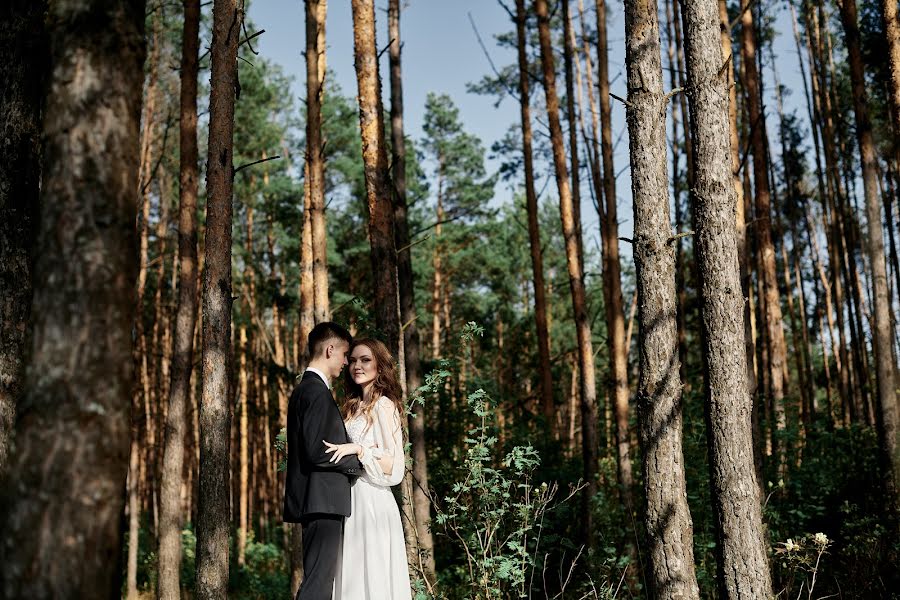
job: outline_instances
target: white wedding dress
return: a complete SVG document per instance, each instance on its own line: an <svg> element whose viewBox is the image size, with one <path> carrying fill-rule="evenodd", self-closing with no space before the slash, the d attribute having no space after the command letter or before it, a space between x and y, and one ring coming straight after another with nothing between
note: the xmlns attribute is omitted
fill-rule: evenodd
<svg viewBox="0 0 900 600"><path fill-rule="evenodd" d="M345 520L342 555L335 582L334 600L411 600L411 589L400 512L390 487L402 482L405 468L404 448L400 415L393 402L386 397L380 397L372 411L373 421L370 425L364 415L359 415L345 423L351 442L360 444L365 450L361 459L365 471L351 488L351 515Z"/></svg>

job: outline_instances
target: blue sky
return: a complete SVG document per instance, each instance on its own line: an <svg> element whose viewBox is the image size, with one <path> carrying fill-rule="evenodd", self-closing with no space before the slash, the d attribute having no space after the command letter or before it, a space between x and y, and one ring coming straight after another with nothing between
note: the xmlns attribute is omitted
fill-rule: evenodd
<svg viewBox="0 0 900 600"><path fill-rule="evenodd" d="M474 21L492 60L498 68L516 61L514 53L495 45L494 35L513 30L509 17L496 0L402 0L401 37L403 44L404 103L407 134L415 138L421 137L425 99L428 92L447 93L453 98L468 131L480 137L486 149L504 135L510 125L519 122L518 104L508 96L495 107L495 98L468 93L465 86L491 73L491 66L478 42L469 17ZM250 16L257 27L266 30L257 46L261 54L281 65L294 79L294 94L299 100L305 96L305 67L302 52L305 47L304 0L257 0L251 5ZM329 1L326 31L328 65L346 96L356 96L356 82L353 64L352 18L349 0ZM797 108L806 123L802 84L791 32L790 15L785 6L776 5L778 37L775 42L776 61L782 83L794 92L785 98L786 110ZM624 22L621 2L609 2L609 31L611 91L622 98L627 95L624 71ZM616 149L617 189L622 236L631 234L631 192L628 169L628 142L625 134ZM587 247L596 248L598 221L586 189L582 209ZM379 49L387 44L386 0L376 0L376 15ZM614 140L619 137L625 125L623 108L615 101L613 107ZM769 140L778 140L774 98L768 101ZM498 182L496 190L499 202L507 200L513 195L507 183ZM385 104L390 103L387 76L387 53L382 58ZM765 72L770 99L772 89L771 70ZM555 185L549 185L545 193L555 199ZM489 161L489 169L499 168L497 161ZM630 248L622 248L623 255L630 256ZM585 2L589 11L594 2ZM592 12L586 18L594 22ZM773 157L781 153L773 148Z"/></svg>

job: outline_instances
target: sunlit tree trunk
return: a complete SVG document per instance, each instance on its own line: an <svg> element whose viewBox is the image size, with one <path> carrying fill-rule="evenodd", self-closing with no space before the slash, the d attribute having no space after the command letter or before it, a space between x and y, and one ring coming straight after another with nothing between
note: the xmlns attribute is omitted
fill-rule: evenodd
<svg viewBox="0 0 900 600"><path fill-rule="evenodd" d="M197 538L197 596L202 599L218 599L227 596L230 519L229 504L229 472L231 412L229 382L230 366L232 292L231 273L234 108L237 79L237 45L243 13L238 9L236 0L215 0L213 7L213 36L211 48L212 62L207 177L207 208L205 246L205 269L203 281L202 370L203 383L200 410L200 460Z"/></svg>
<svg viewBox="0 0 900 600"><path fill-rule="evenodd" d="M552 376L550 368L550 348L547 315L546 287L544 281L543 259L539 225L539 208L535 189L530 108L530 92L527 53L526 13L525 0L516 0L516 20L519 94L521 126L522 134L526 205L534 294L535 317L540 365L541 405L545 418L549 423L555 421Z"/></svg>
<svg viewBox="0 0 900 600"><path fill-rule="evenodd" d="M325 182L324 178L325 164L321 111L326 71L326 54L325 31L327 8L327 0L305 0L306 28L306 82L307 86L306 161L307 175L306 179L308 210L310 214L312 245L312 267L313 273L315 322L321 322L330 319L327 261L327 239L324 191Z"/></svg>
<svg viewBox="0 0 900 600"><path fill-rule="evenodd" d="M249 387L248 359L249 349L246 327L242 325L240 329L239 340L240 355L238 400L239 404L239 423L238 434L239 456L239 493L238 504L239 512L237 532L237 560L239 565L244 565L249 521L248 515L249 493L249 466L248 462L249 456L249 426L248 417Z"/></svg>
<svg viewBox="0 0 900 600"><path fill-rule="evenodd" d="M179 277L171 378L166 425L160 502L159 555L157 594L158 600L174 600L180 598L181 532L185 517L182 492L186 424L185 420L186 404L190 396L194 333L197 316L197 204L198 182L197 100L200 0L183 0L184 18L181 63L180 122L180 199L178 233Z"/></svg>
<svg viewBox="0 0 900 600"><path fill-rule="evenodd" d="M693 528L687 500L682 443L681 390L676 315L675 263L671 245L665 127L666 97L663 86L657 1L653 0L626 0L625 5L626 61L628 93L627 118L629 139L634 220L633 242L639 299L640 335L640 374L637 393L637 403L646 505L645 520L649 545L651 593L659 597L699 598L693 558Z"/></svg>
<svg viewBox="0 0 900 600"><path fill-rule="evenodd" d="M397 278L397 256L394 237L393 198L386 151L380 81L378 69L378 50L376 46L374 0L352 0L355 60L358 88L359 113L369 221L368 227L374 288L372 302L377 327L384 336L386 344L394 356L401 360L399 297Z"/></svg>
<svg viewBox="0 0 900 600"><path fill-rule="evenodd" d="M538 20L543 85L545 93L557 185L559 191L560 211L577 337L581 385L582 447L585 480L587 484L583 494L582 523L588 542L593 542L592 520L589 501L596 492L597 453L596 440L596 386L590 325L586 309L586 299L582 268L577 247L577 233L567 169L563 136L559 115L559 101L556 89L556 77L550 36L549 13L546 0L535 0L534 4Z"/></svg>
<svg viewBox="0 0 900 600"><path fill-rule="evenodd" d="M733 350L743 347L744 323L735 232L735 201L731 167L727 82L719 75L723 63L717 0L696 0L684 4L685 40L688 92L695 157L695 205L693 213L696 254L700 273L701 311L704 333L704 365L706 373L706 412L710 458L710 480L717 535L719 597L755 599L772 597L772 586L767 561L759 491L754 471L750 415L751 399L746 385L747 371L745 353Z"/></svg>
<svg viewBox="0 0 900 600"><path fill-rule="evenodd" d="M111 567L120 555L126 475L128 469L133 366L131 349L137 264L134 222L139 164L139 124L143 76L145 7L142 1L98 3L52 3L45 14L50 65L43 125L42 174L34 269L33 327L16 429L16 439L0 501L3 537L0 547L0 596L11 598L107 598L120 594L122 571ZM40 54L30 56L24 68L42 70Z"/></svg>
<svg viewBox="0 0 900 600"><path fill-rule="evenodd" d="M881 452L882 482L886 498L896 516L900 511L898 500L898 478L900 474L900 458L898 454L897 393L894 379L895 369L892 348L893 344L890 300L888 292L881 205L878 188L877 157L869 111L855 0L842 0L839 6L844 29L850 72L852 95L863 180L868 226L868 250L872 273L874 304L873 348L875 356L877 380L877 428Z"/></svg>

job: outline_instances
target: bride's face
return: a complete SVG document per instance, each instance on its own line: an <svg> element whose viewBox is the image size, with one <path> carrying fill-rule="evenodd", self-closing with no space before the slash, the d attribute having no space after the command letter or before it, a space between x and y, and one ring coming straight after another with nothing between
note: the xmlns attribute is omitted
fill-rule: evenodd
<svg viewBox="0 0 900 600"><path fill-rule="evenodd" d="M378 370L377 363L370 348L363 344L359 344L353 350L349 359L349 365L350 373L355 383L363 388L377 378Z"/></svg>

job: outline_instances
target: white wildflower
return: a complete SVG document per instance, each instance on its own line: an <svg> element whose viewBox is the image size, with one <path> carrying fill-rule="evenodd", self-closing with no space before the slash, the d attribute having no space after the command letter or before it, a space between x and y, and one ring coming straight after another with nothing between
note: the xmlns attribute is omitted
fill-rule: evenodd
<svg viewBox="0 0 900 600"><path fill-rule="evenodd" d="M814 539L815 543L820 546L826 546L830 541L826 535L821 532L815 533Z"/></svg>

